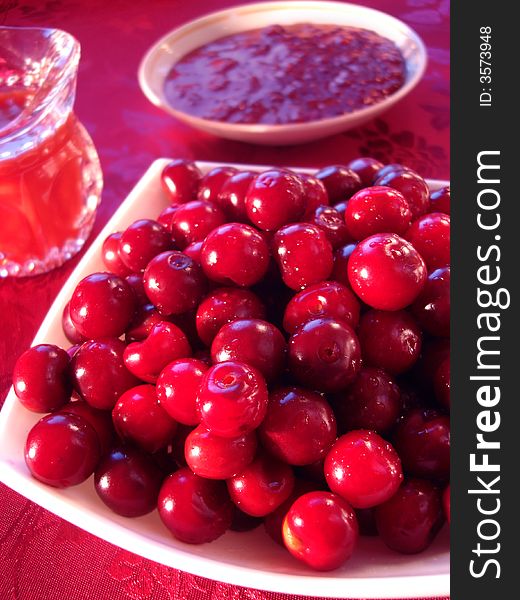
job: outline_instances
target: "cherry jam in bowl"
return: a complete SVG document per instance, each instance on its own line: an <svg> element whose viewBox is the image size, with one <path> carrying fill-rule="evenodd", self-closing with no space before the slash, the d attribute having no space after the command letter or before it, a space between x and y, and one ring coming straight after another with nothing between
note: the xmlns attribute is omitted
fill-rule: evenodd
<svg viewBox="0 0 520 600"><path fill-rule="evenodd" d="M138 76L141 89L151 102L190 126L220 137L258 144L272 145L305 143L353 128L379 115L407 95L423 76L427 60L425 47L415 32L402 22L382 12L348 3L308 2L268 2L230 8L204 16L168 33L149 50L140 64Z"/></svg>

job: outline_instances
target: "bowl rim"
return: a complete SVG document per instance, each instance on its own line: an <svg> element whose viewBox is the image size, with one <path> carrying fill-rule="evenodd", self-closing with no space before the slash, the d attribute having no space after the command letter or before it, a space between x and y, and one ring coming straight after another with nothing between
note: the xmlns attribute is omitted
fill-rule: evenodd
<svg viewBox="0 0 520 600"><path fill-rule="evenodd" d="M373 114L377 114L401 100L417 85L424 75L428 62L427 50L423 41L413 29L401 20L382 11L348 2L340 2L333 0L312 0L284 1L276 0L249 4L241 4L205 14L169 31L149 48L140 62L137 75L139 84L144 94L151 103L171 114L179 120L187 122L200 129L210 127L214 130L239 134L285 133L290 134L299 131L304 127L310 130L339 126L353 117L369 120ZM168 103L162 92L164 78L161 78L161 91L157 92L149 77L153 62L163 48L171 45L172 38L183 37L198 29L203 29L216 21L224 19L237 11L246 11L250 13L280 9L291 10L303 9L324 9L345 11L355 11L376 17L382 17L407 36L416 46L418 53L417 69L400 88L379 102L367 107L332 117L287 124L260 124L232 123L199 117L174 108ZM408 61L403 57L407 66Z"/></svg>

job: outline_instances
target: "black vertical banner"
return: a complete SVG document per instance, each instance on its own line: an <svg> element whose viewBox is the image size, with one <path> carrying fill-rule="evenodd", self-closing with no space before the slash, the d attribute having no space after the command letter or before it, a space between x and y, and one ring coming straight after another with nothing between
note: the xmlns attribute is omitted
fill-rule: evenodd
<svg viewBox="0 0 520 600"><path fill-rule="evenodd" d="M519 78L520 32L515 15L517 6L506 1L454 0L451 7L452 55L451 85L452 187L452 349L451 353L452 443L451 514L452 600L502 600L520 597L517 583L520 573L516 558L518 552L520 499L518 495L520 480L520 326L517 281L520 276L520 230L517 219L520 212Z"/></svg>

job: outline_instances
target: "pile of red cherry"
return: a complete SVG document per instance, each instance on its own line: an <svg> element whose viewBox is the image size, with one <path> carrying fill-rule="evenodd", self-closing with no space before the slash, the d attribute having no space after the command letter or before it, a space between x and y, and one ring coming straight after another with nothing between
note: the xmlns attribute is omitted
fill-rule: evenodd
<svg viewBox="0 0 520 600"><path fill-rule="evenodd" d="M449 512L449 477L450 187L431 193L420 175L401 165L385 165L364 157L346 165L326 167L312 176L278 168L256 173L219 166L203 176L194 163L175 159L164 168L161 181L171 204L154 220L140 220L105 239L102 258L108 272L89 274L77 286L63 313L63 330L73 345L67 351L49 343L31 348L18 359L13 376L14 392L27 409L47 414L28 433L24 457L32 476L56 488L79 484L94 474L94 486L101 500L117 514L135 518L156 509L173 536L187 543L211 542L229 529L244 531L263 523L268 533L295 556L317 570L335 569L352 555L359 533L379 536L386 545L401 553L417 553L429 546Z"/></svg>

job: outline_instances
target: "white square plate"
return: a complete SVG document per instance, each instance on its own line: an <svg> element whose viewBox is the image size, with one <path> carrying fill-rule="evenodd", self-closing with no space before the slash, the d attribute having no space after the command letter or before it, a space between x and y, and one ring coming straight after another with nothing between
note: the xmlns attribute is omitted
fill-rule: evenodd
<svg viewBox="0 0 520 600"><path fill-rule="evenodd" d="M285 593L342 598L403 598L449 596L449 534L446 526L430 548L418 555L406 556L390 551L377 538L362 538L352 559L336 571L324 573L310 571L271 540L262 527L247 533L228 532L213 543L195 546L182 543L173 538L161 523L156 511L145 517L130 519L115 515L98 499L90 479L81 485L63 490L46 486L31 477L24 462L23 449L27 433L41 416L28 411L17 401L12 388L0 413L0 480L25 497L83 529L113 544L157 562L198 575L238 585ZM161 159L154 162L91 245L55 300L34 340L33 345L46 342L69 347L61 328L61 314L77 283L89 273L105 270L100 252L103 241L109 233L123 229L139 218L155 218L168 202L160 187L160 174L168 159ZM205 173L217 165L213 163L197 163ZM447 182L429 182L432 189L437 189ZM253 170L262 170L260 166L234 165Z"/></svg>

